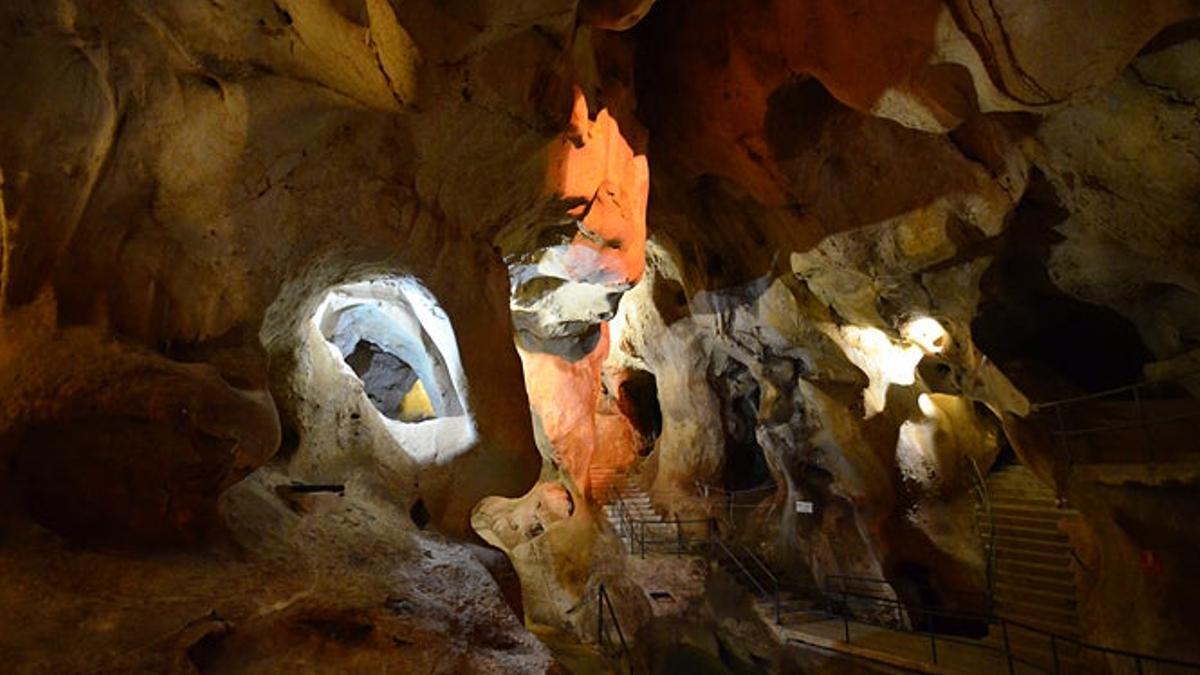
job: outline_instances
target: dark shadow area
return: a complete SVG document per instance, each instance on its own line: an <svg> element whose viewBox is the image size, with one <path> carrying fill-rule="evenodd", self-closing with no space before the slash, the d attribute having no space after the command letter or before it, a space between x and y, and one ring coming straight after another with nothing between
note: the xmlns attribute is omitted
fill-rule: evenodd
<svg viewBox="0 0 1200 675"><path fill-rule="evenodd" d="M1052 246L1063 239L1052 228L1068 216L1046 178L1035 172L1025 199L1018 205L1012 225L1003 236L1003 248L981 281L982 301L971 329L976 343L1026 393L1039 400L1117 387L1140 380L1144 366L1153 359L1132 323L1113 310L1076 299L1056 288L1046 267Z"/></svg>
<svg viewBox="0 0 1200 675"><path fill-rule="evenodd" d="M722 482L725 489L733 491L758 487L772 480L762 448L757 439L758 412L761 396L759 385L747 368L737 361L727 360L713 381L717 393L721 400L721 420L725 435L726 458Z"/></svg>
<svg viewBox="0 0 1200 675"><path fill-rule="evenodd" d="M350 354L344 359L363 383L365 391L370 401L380 413L392 419L410 421L401 413L405 398L419 381L417 374L407 362L372 342L360 339Z"/></svg>
<svg viewBox="0 0 1200 675"><path fill-rule="evenodd" d="M419 529L424 530L428 525L431 520L431 516L422 499L417 499L410 509L410 517L413 522Z"/></svg>
<svg viewBox="0 0 1200 675"><path fill-rule="evenodd" d="M974 638L982 638L988 634L988 622L984 620L973 620L966 615L948 608L944 598L934 587L930 572L925 566L909 561L898 564L891 584L907 610L912 629L918 631Z"/></svg>
<svg viewBox="0 0 1200 675"><path fill-rule="evenodd" d="M662 433L663 417L658 398L657 380L652 373L641 370L631 370L619 386L618 407L645 441L641 450L643 455L648 454L653 448L654 442Z"/></svg>

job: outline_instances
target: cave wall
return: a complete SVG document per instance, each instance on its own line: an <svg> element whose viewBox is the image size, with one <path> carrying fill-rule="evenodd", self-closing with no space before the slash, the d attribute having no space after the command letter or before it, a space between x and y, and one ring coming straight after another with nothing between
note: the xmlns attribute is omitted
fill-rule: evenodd
<svg viewBox="0 0 1200 675"><path fill-rule="evenodd" d="M240 647L317 672L362 646L351 667L364 671L436 643L426 662L439 671L546 669L548 655L504 605L482 562L454 548L473 537L469 512L484 495L521 495L534 481L541 466L513 334L508 267L498 233L564 217L577 206L561 194L560 140L574 105L576 3L414 3L284 1L245 3L15 2L0 8L1 49L10 65L0 80L0 154L4 211L0 283L3 501L5 609L29 602L18 590L59 586L19 631L4 630L2 650L35 668L191 671L187 649L213 631L214 659L232 670L254 668L236 658ZM308 323L325 293L336 285L398 275L419 279L449 319L462 360L474 436L464 453L413 460L329 354L308 348L324 338ZM297 566L259 608L223 593L203 609L173 593L189 576L269 578L275 561L291 558ZM72 615L111 605L112 618L83 627L78 655L39 650L39 635L63 630ZM152 603L127 607L101 591L61 583L91 566L96 578L136 589ZM166 546L183 560L158 576L125 577L121 566ZM343 567L364 570L362 593L336 587ZM133 652L104 633L138 635L160 647ZM294 497L293 483L344 489L326 496ZM602 234L614 199L606 193L592 216ZM79 556L64 546L118 547L124 552ZM178 632L210 612L217 628ZM414 509L433 518L427 533L409 518ZM277 637L295 624L302 633L293 642ZM414 554L433 562L383 564ZM210 568L195 562L207 554L221 559ZM429 573L463 580L422 581ZM477 641L506 647L477 651Z"/></svg>
<svg viewBox="0 0 1200 675"><path fill-rule="evenodd" d="M1191 653L1181 627L1195 623L1184 578L1191 475L1087 474L1067 465L1032 405L1194 365L1200 340L1197 222L1197 3L1187 0L1038 3L1025 0L838 1L631 0L483 2L283 0L228 3L15 0L0 9L0 153L0 512L5 576L46 587L90 565L116 570L122 559L68 551L70 545L250 551L250 577L291 556L333 575L376 555L373 536L437 557L487 597L481 618L504 614L478 559L438 547L478 536L506 553L522 584L525 619L587 634L596 584L607 580L640 622L646 610L624 577L612 534L593 502L592 467L632 469L666 514L707 514L696 483L739 488L746 452L776 486L741 535L801 578L841 573L888 577L899 590L917 568L940 589L981 589L984 565L971 521L971 461L985 473L1004 443L1085 515L1075 552L1091 566L1088 636L1123 648ZM470 432L407 442L389 429L310 321L329 289L396 274L420 281L448 318L461 359ZM188 601L151 629L169 645L163 669L187 669L186 650L206 634L255 651L301 654L309 647L274 642L272 630L299 622L316 632L302 643L371 644L365 665L386 657L384 632L412 624L374 599L410 577L403 573L350 598L290 575L271 593L309 592L303 608L259 611L227 598L197 633L179 629L205 613ZM36 635L63 627L82 601L56 594L54 620L31 616L6 645L35 657ZM81 662L111 668L148 666L104 643L97 620ZM546 657L510 616L498 620L522 657L545 668ZM420 590L430 616L447 618L459 596L440 584ZM341 498L283 496L291 482L343 485ZM155 597L191 573L185 562L141 589ZM306 549L307 528L351 561ZM935 344L912 327L925 317L945 331ZM144 615L122 609L117 632L133 631ZM652 376L653 395L635 394L625 382ZM1134 635L1117 629L1131 613L1148 620ZM85 588L92 611L117 601ZM503 648L469 667L502 667ZM797 498L818 504L812 517L789 508ZM242 567L222 563L207 572L221 579ZM337 532L338 520L360 526L358 537Z"/></svg>

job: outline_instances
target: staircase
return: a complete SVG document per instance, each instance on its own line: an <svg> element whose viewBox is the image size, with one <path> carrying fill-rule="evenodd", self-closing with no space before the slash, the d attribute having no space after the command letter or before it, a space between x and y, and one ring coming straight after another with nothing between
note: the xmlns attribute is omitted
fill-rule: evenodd
<svg viewBox="0 0 1200 675"><path fill-rule="evenodd" d="M1001 618L1071 637L1079 637L1075 575L1068 538L1058 527L1060 520L1079 517L1076 511L1058 507L1054 493L1040 482L1029 469L1021 465L1012 465L993 472L986 479L993 523L988 523L986 511L980 506L976 512L978 526L986 546L991 546L994 558L993 579L994 614ZM1051 657L1045 636L1011 625L1008 638L1015 652L1033 663L1046 663ZM1067 644L1062 646L1059 657L1064 669L1077 666L1077 656ZM1000 641L1004 637L995 629L992 638ZM994 525L994 537L989 536Z"/></svg>
<svg viewBox="0 0 1200 675"><path fill-rule="evenodd" d="M639 552L644 529L647 550L652 550L664 538L675 535L674 526L666 521L654 508L649 495L639 487L629 483L627 476L613 467L596 466L589 468L589 479L594 497L603 507L605 516L626 546L627 552L632 553Z"/></svg>

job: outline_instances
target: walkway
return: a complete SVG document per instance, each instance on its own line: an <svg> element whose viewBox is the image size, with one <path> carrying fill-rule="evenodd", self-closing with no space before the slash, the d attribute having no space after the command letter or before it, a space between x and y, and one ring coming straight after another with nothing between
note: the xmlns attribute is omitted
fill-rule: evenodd
<svg viewBox="0 0 1200 675"><path fill-rule="evenodd" d="M937 665L932 664L931 640L924 635L898 631L853 621L848 622L817 612L792 612L783 616L783 625L776 625L773 602L760 600L755 605L756 612L780 642L798 643L847 654L910 671L926 673L968 673L972 675L1009 675L1007 659L986 641L937 635ZM1016 675L1043 674L1044 670L1017 662L1012 672ZM850 634L850 642L845 641L847 627Z"/></svg>

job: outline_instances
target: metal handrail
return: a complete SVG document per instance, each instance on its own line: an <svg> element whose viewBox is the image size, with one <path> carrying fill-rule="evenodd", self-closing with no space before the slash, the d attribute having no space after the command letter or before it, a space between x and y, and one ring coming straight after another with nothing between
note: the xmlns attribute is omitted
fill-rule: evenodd
<svg viewBox="0 0 1200 675"><path fill-rule="evenodd" d="M1051 656L1057 659L1055 650L1058 643L1072 644L1081 649L1136 660L1140 671L1142 662L1173 666L1200 671L1200 663L1098 645L1018 621L996 616L931 609L922 609L927 614L963 620L983 621L991 625L1000 625L1005 635L1006 646L1004 651L1009 658L1042 670L1041 666L1023 660L1013 654L1010 646L1007 645L1007 627L1011 626L1044 636L1048 639L1051 646ZM849 593L843 593L844 597L875 603L904 606L901 602L895 599ZM975 642L951 636L940 635L934 638L996 650L996 648L981 642Z"/></svg>
<svg viewBox="0 0 1200 675"><path fill-rule="evenodd" d="M1160 425L1183 421L1200 417L1200 411L1192 413L1163 418L1155 418L1139 419L1139 421L1114 425L1109 425L1067 430L1055 430L1050 433L1054 435L1067 437L1092 435L1100 432L1119 431L1141 428L1147 425Z"/></svg>
<svg viewBox="0 0 1200 675"><path fill-rule="evenodd" d="M765 573L775 586L779 586L779 580L769 569L763 561L750 549L744 545L739 546L757 567Z"/></svg>
<svg viewBox="0 0 1200 675"><path fill-rule="evenodd" d="M608 499L610 504L615 504L620 524L627 542L627 549L631 554L640 549L640 554L644 559L647 544L676 543L676 554L682 555L686 539L683 535L683 526L702 523L708 524L712 519L681 519L677 517L672 520L650 520L634 518L631 510L622 497L618 485L610 485L602 497ZM646 539L647 525L675 525L676 533L674 539Z"/></svg>
<svg viewBox="0 0 1200 675"><path fill-rule="evenodd" d="M778 484L774 483L744 490L731 490L695 481L698 497L709 503L710 509L719 499L725 503L721 506L721 511L728 511L728 517L732 522L735 509L745 509L750 510L760 508L767 497L778 491ZM761 495L752 503L737 503L738 497L745 495ZM724 496L723 501L720 495Z"/></svg>
<svg viewBox="0 0 1200 675"><path fill-rule="evenodd" d="M751 572L746 567L736 555L718 538L713 537L711 541L725 553L728 558L734 562L743 573L754 585L759 591L761 596L768 596L768 592Z"/></svg>
<svg viewBox="0 0 1200 675"><path fill-rule="evenodd" d="M777 483L740 490L730 490L717 486L711 485L696 481L695 485L703 491L703 496L707 496L708 493L717 492L727 494L748 494L762 492L774 492L779 488Z"/></svg>
<svg viewBox="0 0 1200 675"><path fill-rule="evenodd" d="M1093 449L1085 443L1085 454L1077 457L1073 439L1122 432L1141 430L1142 460L1152 463L1156 458L1153 435L1156 428L1193 419L1200 418L1200 409L1181 413L1176 411L1162 417L1151 417L1147 409L1145 390L1169 382L1178 383L1200 375L1200 370L1179 374L1170 374L1154 379L1100 392L1035 404L1032 409L1038 413L1053 411L1056 424L1049 432L1057 441L1067 466L1106 461L1108 455L1092 455ZM1132 421L1118 421L1112 424L1097 424L1087 421L1069 424L1071 406L1078 404L1112 404L1131 401L1136 408L1136 418ZM1195 402L1193 397L1174 397L1166 400L1179 403ZM1113 401L1114 396L1123 396L1119 401ZM1123 397L1127 394L1132 394L1130 401Z"/></svg>
<svg viewBox="0 0 1200 675"><path fill-rule="evenodd" d="M629 675L633 675L634 671L632 654L626 641L610 597L607 592L605 585L601 583L598 589L598 623L597 642L603 647L605 643L604 620L604 611L606 607L617 632L622 654L625 658L629 671Z"/></svg>
<svg viewBox="0 0 1200 675"><path fill-rule="evenodd" d="M937 641L956 643L1004 654L1010 673L1014 673L1015 664L1019 663L1037 670L1058 675L1062 672L1058 649L1060 644L1068 644L1087 651L1133 660L1139 674L1143 672L1143 664L1157 664L1200 671L1200 663L1099 645L993 614L989 601L987 614L922 607L915 608L927 617L937 617L982 623L989 626L999 626L1002 634L1002 648L986 642L936 633L933 621L927 621L925 631L913 630L904 632L923 633L929 636L932 662L938 664ZM884 605L907 611L907 607L898 599L857 593L844 586L835 592L829 581L834 580L891 584L884 579L846 575L826 575L824 586L783 585L758 556L744 546L740 546L752 560L765 571L775 586L776 622L781 623L779 603L783 590L806 592L828 598L832 592L843 600L840 605L831 602L825 603L830 609L829 613L843 619L846 642L851 641L849 601L853 600ZM1047 638L1052 668L1048 669L1015 653L1010 640L1009 627L1018 628ZM763 597L768 595L766 588L729 547L720 539L714 536L710 543L724 553L750 581Z"/></svg>
<svg viewBox="0 0 1200 675"><path fill-rule="evenodd" d="M830 581L835 581L842 584L841 589L847 588L845 582L854 582L867 583L886 587L890 589L894 589L892 582L882 578L847 575L825 575L826 587L831 587ZM935 591L943 595L974 598L981 598L986 600L988 594L971 590L947 588L943 589L935 589L930 586L927 590ZM865 595L864 597L877 597L875 596Z"/></svg>
<svg viewBox="0 0 1200 675"><path fill-rule="evenodd" d="M611 498L616 505L618 517L625 535L628 539L628 548L632 551L632 533L630 527L630 518L628 510L618 490L614 487L610 487L604 498Z"/></svg>
<svg viewBox="0 0 1200 675"><path fill-rule="evenodd" d="M1031 407L1036 411L1087 401L1109 398L1115 395L1130 392L1166 382L1182 380L1200 375L1200 369L1178 374L1168 374L1152 379L1098 392L1044 402L1033 403Z"/></svg>
<svg viewBox="0 0 1200 675"><path fill-rule="evenodd" d="M988 526L988 531L985 555L985 580L987 592L987 603L990 608L994 602L994 586L996 551L996 524L989 491L986 480L978 464L972 456L967 456L976 485L976 489L983 507Z"/></svg>
<svg viewBox="0 0 1200 675"><path fill-rule="evenodd" d="M776 620L778 624L781 620L781 586L778 578L758 556L750 549L743 544L740 547L750 559L761 571L765 573L773 587L774 605Z"/></svg>
<svg viewBox="0 0 1200 675"><path fill-rule="evenodd" d="M636 530L640 533L639 540L640 556L645 558L646 544L676 543L676 554L682 555L685 542L690 539L682 536L682 526L694 524L709 524L711 519L676 519L670 520L656 520L630 519L630 524L637 526ZM672 538L645 538L648 525L674 526L676 530L676 536ZM631 546L630 550L631 554L635 548Z"/></svg>
<svg viewBox="0 0 1200 675"><path fill-rule="evenodd" d="M1007 628L1011 626L1046 637L1051 645L1051 657L1057 659L1056 647L1060 643L1071 644L1081 649L1135 660L1136 663L1154 663L1192 669L1200 671L1200 663L1103 646L1053 632L1046 629L991 614L982 614L944 610L935 608L921 608L918 610L928 615L971 621L977 621L1000 626L1007 644ZM904 608L903 603L897 599L854 593L843 589L839 594L846 600L852 599ZM931 639L956 642L994 650L999 650L985 643L942 635L933 636L930 629ZM1039 665L1024 660L1012 653L1011 647L1006 645L1004 652L1010 660L1043 670ZM846 577L839 575L831 575L827 578L847 578L866 581L872 579L865 577ZM875 579L882 582L886 580Z"/></svg>
<svg viewBox="0 0 1200 675"><path fill-rule="evenodd" d="M937 642L939 639L943 641L972 647L1004 655L1006 659L1010 675L1015 672L1015 665L1019 663L1030 668L1059 675L1057 670L1047 671L1038 664L1015 653L1010 642L1007 627L1009 623L1005 619L992 616L966 614L933 609L923 611L927 614L963 620L983 621L990 625L1000 625L1002 634L1003 646L996 646L982 640L956 637L951 635L939 634L934 630L931 623L925 631L900 629L891 629L918 634L923 633L929 637L931 660L936 666L938 662ZM843 606L840 615L843 619L846 642L850 643L851 632L849 626L849 599L862 600L868 602L880 602L890 605L894 604L898 610L903 608L903 604L896 600L853 594L843 594ZM1022 627L1023 625L1010 622Z"/></svg>

